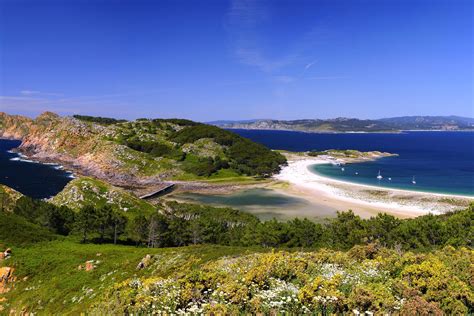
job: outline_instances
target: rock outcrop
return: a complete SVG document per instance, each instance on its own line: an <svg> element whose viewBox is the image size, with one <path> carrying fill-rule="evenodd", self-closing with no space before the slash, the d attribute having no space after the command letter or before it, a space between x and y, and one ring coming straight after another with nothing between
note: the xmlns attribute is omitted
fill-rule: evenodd
<svg viewBox="0 0 474 316"><path fill-rule="evenodd" d="M79 120L71 117L62 117L50 112L46 112L34 119L21 116L0 113L0 137L19 139L23 141L17 150L32 159L44 162L53 162L61 164L78 174L92 176L120 186L140 186L162 181L163 175L163 169L160 165L159 161L148 155L131 149L107 138L113 132L113 128Z"/></svg>
<svg viewBox="0 0 474 316"><path fill-rule="evenodd" d="M5 251L1 252L0 253L0 260L3 260L8 259L11 255L11 249L9 248L8 247Z"/></svg>
<svg viewBox="0 0 474 316"><path fill-rule="evenodd" d="M14 280L15 282L15 278L13 274L14 272L14 268L10 267L0 267L0 294L6 293L6 292L10 291L10 290L13 285Z"/></svg>
<svg viewBox="0 0 474 316"><path fill-rule="evenodd" d="M11 212L15 206L16 205L16 201L22 197L23 195L17 191L7 186L0 184L0 211L9 212Z"/></svg>

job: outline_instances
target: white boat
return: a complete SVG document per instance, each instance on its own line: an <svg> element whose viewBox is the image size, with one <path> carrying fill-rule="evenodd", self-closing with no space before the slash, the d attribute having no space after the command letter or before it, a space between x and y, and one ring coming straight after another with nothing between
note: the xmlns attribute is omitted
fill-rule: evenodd
<svg viewBox="0 0 474 316"><path fill-rule="evenodd" d="M345 171L345 169L343 168L341 168L341 171Z"/></svg>
<svg viewBox="0 0 474 316"><path fill-rule="evenodd" d="M378 181L379 180L381 180L383 178L381 174L380 169L377 176Z"/></svg>
<svg viewBox="0 0 474 316"><path fill-rule="evenodd" d="M387 179L390 181L393 179L390 177Z"/></svg>
<svg viewBox="0 0 474 316"><path fill-rule="evenodd" d="M412 179L412 184L416 184L416 181L414 175Z"/></svg>
<svg viewBox="0 0 474 316"><path fill-rule="evenodd" d="M356 172L355 171L355 175L358 175L360 173Z"/></svg>

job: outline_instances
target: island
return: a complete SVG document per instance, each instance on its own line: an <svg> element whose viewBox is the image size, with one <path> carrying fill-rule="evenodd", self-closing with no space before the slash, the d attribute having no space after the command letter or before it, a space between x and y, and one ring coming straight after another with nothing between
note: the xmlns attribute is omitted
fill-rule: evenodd
<svg viewBox="0 0 474 316"><path fill-rule="evenodd" d="M218 121L210 122L210 124L214 124L223 128L234 129L278 130L287 131L294 131L324 133L339 133L362 132L385 132L394 133L409 130L436 130L447 131L474 130L474 118L461 117L455 116L407 116L405 117L398 117L368 120L342 117L333 119L311 119L289 120L277 120L269 119L238 121Z"/></svg>

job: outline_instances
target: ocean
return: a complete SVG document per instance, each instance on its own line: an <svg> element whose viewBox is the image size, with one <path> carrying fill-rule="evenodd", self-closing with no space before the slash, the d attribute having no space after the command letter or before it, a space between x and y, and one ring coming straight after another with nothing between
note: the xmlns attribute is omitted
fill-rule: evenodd
<svg viewBox="0 0 474 316"><path fill-rule="evenodd" d="M336 149L354 149L362 151L371 151L375 150L396 153L398 157L389 157L370 162L350 164L344 165L344 171L339 167L330 164L313 166L312 171L321 175L340 180L382 187L431 192L474 196L474 132L407 132L396 134L365 134L361 133L345 134L323 134L281 131L241 130L232 131L274 149L297 151ZM31 162L9 151L19 145L20 141L10 140L0 140L0 182L34 198L48 198L60 192L73 176L58 165L49 165ZM376 179L379 169L383 177L380 181ZM416 184L411 183L414 176Z"/></svg>
<svg viewBox="0 0 474 316"><path fill-rule="evenodd" d="M0 183L8 186L28 196L39 199L48 198L55 195L62 190L67 183L74 177L70 172L62 170L61 166L52 164L44 164L33 162L15 153L9 152L14 148L18 147L21 142L16 140L4 140L0 139Z"/></svg>
<svg viewBox="0 0 474 316"><path fill-rule="evenodd" d="M278 149L294 151L301 151L335 149L353 149L361 151L383 151L397 154L400 156L383 158L370 162L348 164L344 166L344 172L340 167L329 164L312 166L312 171L321 175L340 180L382 187L419 191L474 196L474 132L457 132L423 131L396 133L347 133L343 134L331 133L309 133L285 131L251 130L231 130L240 135L265 145L272 149ZM377 177L379 170L383 178L379 181ZM414 177L416 184L411 183Z"/></svg>

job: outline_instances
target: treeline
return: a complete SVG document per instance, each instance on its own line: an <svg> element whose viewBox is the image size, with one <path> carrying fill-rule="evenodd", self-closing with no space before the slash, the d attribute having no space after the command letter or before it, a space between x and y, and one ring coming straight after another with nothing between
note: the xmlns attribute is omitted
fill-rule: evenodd
<svg viewBox="0 0 474 316"><path fill-rule="evenodd" d="M260 144L251 141L236 134L211 125L199 124L200 125L190 126L178 131L171 135L171 141L175 142L181 145L188 143L192 143L202 138L210 138L220 145L227 147L225 154L228 159L229 167L239 173L252 176L268 176L279 171L282 164L286 163L286 158L278 152L275 152Z"/></svg>
<svg viewBox="0 0 474 316"><path fill-rule="evenodd" d="M127 120L122 119L118 119L103 117L99 117L83 115L73 115L73 117L79 120L90 122L98 123L100 124L109 125L119 123L127 122Z"/></svg>
<svg viewBox="0 0 474 316"><path fill-rule="evenodd" d="M474 204L464 210L442 215L426 215L411 219L398 219L388 214L379 214L369 219L362 219L351 211L338 213L336 218L330 219L323 223L316 223L306 219L296 219L286 222L272 220L263 222L253 215L228 208L216 208L208 206L167 202L157 208L153 214L128 217L122 212L115 210L109 205L97 208L90 206L85 206L76 213L65 207L58 207L46 202L23 197L18 202L13 212L34 224L45 227L58 234L66 235L77 234L83 242L119 242L151 247L170 247L197 244L212 244L242 246L318 248L324 247L340 250L349 249L355 245L377 242L386 247L398 247L406 250L410 249L427 250L447 245L472 247L474 235Z"/></svg>
<svg viewBox="0 0 474 316"><path fill-rule="evenodd" d="M196 206L172 202L166 205L169 212L155 214L147 218L143 217L139 219L139 225L134 225L139 233L135 239L138 243L152 247L165 247L207 243L239 246L329 248L347 251L355 245L377 242L387 247L399 247L403 249L416 249L425 250L446 245L461 246L472 246L474 234L474 210L473 205L465 210L438 216L428 215L402 220L387 214L380 214L369 219L362 219L351 211L339 212L336 218L329 220L325 223L316 223L306 219L296 219L286 222L274 220L262 222L253 215L227 209L217 209L204 206Z"/></svg>
<svg viewBox="0 0 474 316"><path fill-rule="evenodd" d="M41 200L37 200L24 196L17 201L12 214L19 216L40 227L45 228L56 234L65 236L73 234L81 235L83 242L87 241L89 236L94 235L99 242L112 241L116 244L118 239L125 231L128 220L121 211L116 210L111 206L107 204L101 207L96 208L90 205L84 206L80 211L76 212L65 206L58 206Z"/></svg>

